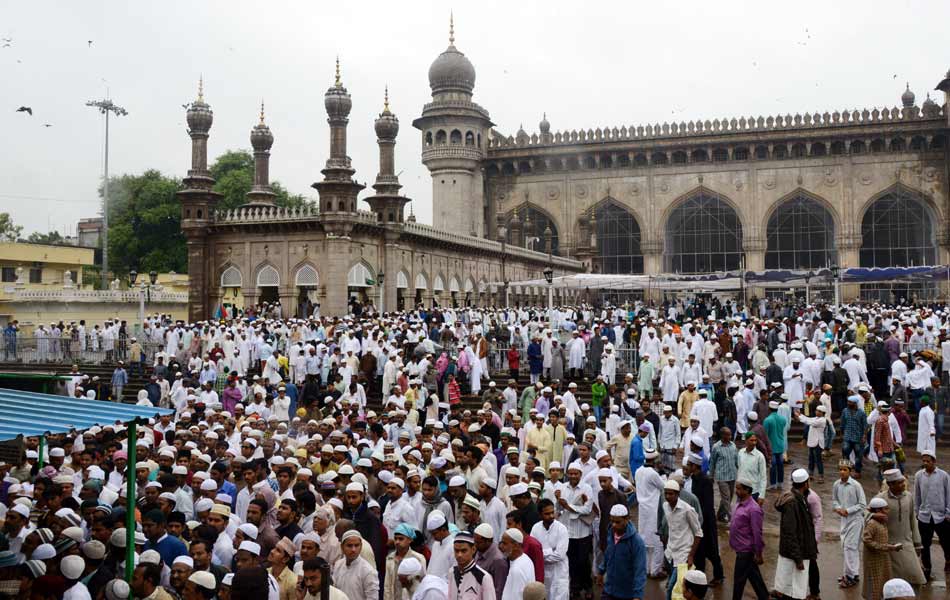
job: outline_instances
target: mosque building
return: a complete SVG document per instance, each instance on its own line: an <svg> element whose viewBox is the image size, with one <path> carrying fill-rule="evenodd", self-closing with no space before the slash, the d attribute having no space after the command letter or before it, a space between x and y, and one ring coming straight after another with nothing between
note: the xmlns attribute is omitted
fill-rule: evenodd
<svg viewBox="0 0 950 600"><path fill-rule="evenodd" d="M421 136L421 158L432 177L433 226L423 225L407 214L393 157L400 122L386 100L375 124L379 150L379 169L372 191L362 197L346 147L351 98L338 71L324 98L330 129L330 150L321 180L313 184L319 195L318 207L293 209L277 207L269 186L268 161L274 138L262 114L250 137L255 159L254 185L244 206L220 212L207 162L207 145L214 114L201 93L186 111L192 146L192 164L179 195L188 250L190 318L207 319L222 302L243 305L280 300L285 315L298 314L319 302L322 314L343 314L353 298L389 311L424 304L482 306L547 301L544 286L509 286L507 282L544 279L544 272L620 274L702 273L774 269L813 270L829 267L896 267L947 264L950 255L948 153L950 74L937 85L941 104L928 95L921 104L907 85L898 107L661 123L554 132L545 114L536 132L505 135L493 126L488 110L473 101L476 69L457 47L451 26L448 47L431 64L428 74L432 97L412 124ZM939 292L934 283L846 285L845 296L891 301L899 295L925 297ZM554 289L555 301L571 301L571 291Z"/></svg>

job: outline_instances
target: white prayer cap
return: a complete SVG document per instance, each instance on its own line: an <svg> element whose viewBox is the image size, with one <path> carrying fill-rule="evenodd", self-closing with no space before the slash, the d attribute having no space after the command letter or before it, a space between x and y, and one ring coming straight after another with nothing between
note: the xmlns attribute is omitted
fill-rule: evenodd
<svg viewBox="0 0 950 600"><path fill-rule="evenodd" d="M809 477L808 471L804 469L798 469L792 472L791 478L793 483L802 483L808 481Z"/></svg>
<svg viewBox="0 0 950 600"><path fill-rule="evenodd" d="M689 570L685 575L684 580L697 585L708 585L707 579L705 573L694 569L695 570Z"/></svg>
<svg viewBox="0 0 950 600"><path fill-rule="evenodd" d="M880 497L875 497L869 502L868 507L870 509L877 509L884 508L888 506L886 500Z"/></svg>
<svg viewBox="0 0 950 600"><path fill-rule="evenodd" d="M494 531L491 525L487 523L481 523L474 529L474 534L487 539L493 539Z"/></svg>
<svg viewBox="0 0 950 600"><path fill-rule="evenodd" d="M680 491L680 487L677 481L671 479L664 483L664 490L670 490L678 492Z"/></svg>
<svg viewBox="0 0 950 600"><path fill-rule="evenodd" d="M397 571L397 575L411 576L415 576L420 574L422 570L422 565L417 558L410 556L400 562Z"/></svg>
<svg viewBox="0 0 950 600"><path fill-rule="evenodd" d="M622 504L615 504L610 510L610 517L624 517L628 516L629 512L626 506Z"/></svg>
<svg viewBox="0 0 950 600"><path fill-rule="evenodd" d="M514 528L510 528L505 531L504 535L508 537L517 544L522 544L524 541L524 537L523 533L519 530Z"/></svg>
<svg viewBox="0 0 950 600"><path fill-rule="evenodd" d="M429 531L436 529L440 527L446 523L446 516L439 510L433 510L428 516L426 522L426 526Z"/></svg>
<svg viewBox="0 0 950 600"><path fill-rule="evenodd" d="M895 578L887 581L883 587L883 596L884 600L888 600L898 598L911 597L915 597L916 593L910 583L903 579Z"/></svg>
<svg viewBox="0 0 950 600"><path fill-rule="evenodd" d="M194 564L193 560L190 556L186 555L180 555L174 559L172 564L184 564L190 568L194 568Z"/></svg>
<svg viewBox="0 0 950 600"><path fill-rule="evenodd" d="M256 556L260 556L261 546L255 542L249 541L243 541L239 546L238 550L242 550L247 551Z"/></svg>

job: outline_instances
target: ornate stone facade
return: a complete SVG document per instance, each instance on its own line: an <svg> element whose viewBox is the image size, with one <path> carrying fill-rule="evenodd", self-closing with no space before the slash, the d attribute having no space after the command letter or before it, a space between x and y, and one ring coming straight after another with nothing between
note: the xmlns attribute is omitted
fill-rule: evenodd
<svg viewBox="0 0 950 600"><path fill-rule="evenodd" d="M319 192L319 207L286 208L275 205L268 179L268 160L274 137L261 115L250 136L255 158L255 180L246 205L234 210L217 211L218 194L212 191L214 182L207 168L207 142L213 114L200 89L198 98L188 109L189 134L192 139L192 165L179 196L182 206L182 227L187 239L190 281L188 318L198 321L212 316L222 304L249 306L262 301L280 301L285 317L312 310L307 301L320 304L322 314L344 315L352 298L385 310L408 308L417 304L476 305L545 301L547 289L509 288L501 282L541 278L549 266L557 275L583 271L583 264L575 260L494 241L416 223L414 216L403 217L408 198L402 196L393 161L399 118L389 109L388 94L375 126L380 152L380 168L374 187L375 194L365 199L373 211L358 210L357 199L364 186L355 182L351 160L346 151L346 131L352 99L341 81L338 63L335 82L324 95L330 130L330 152L320 181L312 185Z"/></svg>
<svg viewBox="0 0 950 600"><path fill-rule="evenodd" d="M192 316L203 317L228 298L242 298L245 305L267 297L292 308L305 292L329 313L341 313L352 295L378 299L379 290L364 283L381 279L383 307L405 306L415 301L501 303L501 292L489 283L541 277L550 253L556 271L647 274L828 267L872 267L946 264L950 258L950 212L947 96L950 78L939 83L943 105L928 98L919 106L908 87L901 96L901 107L722 119L553 132L545 114L535 134L504 135L493 127L488 111L473 101L475 68L456 46L451 27L448 47L428 69L432 98L412 125L421 132L421 159L432 175L433 228L406 219L392 155L400 123L386 104L375 124L380 150L380 167L367 213L356 208L362 186L355 183L345 145L350 99L338 76L324 98L331 128L330 158L318 184L319 210L289 210L273 206L267 183L267 160L273 137L262 121L250 134L256 161L255 184L247 206L217 214L205 156L212 111L200 96L188 111L193 163L182 192L183 224L189 246ZM844 288L847 296L888 293Z"/></svg>

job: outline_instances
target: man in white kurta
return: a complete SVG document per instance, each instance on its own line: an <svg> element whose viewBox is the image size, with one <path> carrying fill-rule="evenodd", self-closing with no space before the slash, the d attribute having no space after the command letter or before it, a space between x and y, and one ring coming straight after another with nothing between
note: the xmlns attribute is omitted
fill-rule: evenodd
<svg viewBox="0 0 950 600"><path fill-rule="evenodd" d="M584 363L586 351L586 345L583 339L579 337L579 333L573 332L571 340L567 343L566 347L568 351L568 369L572 370L571 376L578 375L584 367ZM573 370L578 370L574 374Z"/></svg>
<svg viewBox="0 0 950 600"><path fill-rule="evenodd" d="M555 510L553 505L547 505L540 512L541 520L533 526L530 535L539 541L543 550L546 598L553 600L568 600L570 587L568 554L569 536L566 526L555 519Z"/></svg>
<svg viewBox="0 0 950 600"><path fill-rule="evenodd" d="M535 581L533 561L524 554L522 546L524 539L524 534L518 529L507 529L502 537L499 547L502 552L509 560L509 571L502 594L501 600L522 600L524 588L531 582Z"/></svg>
<svg viewBox="0 0 950 600"><path fill-rule="evenodd" d="M676 405L680 389L680 369L675 364L675 359L671 358L666 366L664 366L661 372L659 386L665 403Z"/></svg>
<svg viewBox="0 0 950 600"><path fill-rule="evenodd" d="M663 546L657 531L657 516L660 502L663 497L663 491L664 481L654 467L655 461L658 456L657 451L646 451L645 456L645 465L638 469L635 475L636 492L638 504L638 522L637 527L647 549L647 576L655 576L663 570L664 563Z"/></svg>
<svg viewBox="0 0 950 600"><path fill-rule="evenodd" d="M919 412L918 417L918 432L917 449L918 453L922 453L926 452L932 456L936 457L936 439L935 414L928 401L925 405L924 403L925 396L921 398L922 407Z"/></svg>

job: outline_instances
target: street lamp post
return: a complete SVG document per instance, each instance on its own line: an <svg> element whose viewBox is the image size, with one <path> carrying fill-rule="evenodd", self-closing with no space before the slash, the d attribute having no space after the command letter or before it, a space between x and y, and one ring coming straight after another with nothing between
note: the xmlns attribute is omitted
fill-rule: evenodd
<svg viewBox="0 0 950 600"><path fill-rule="evenodd" d="M807 307L810 303L810 290L809 283L810 285L810 280L813 274L811 271L808 271L805 276L805 304Z"/></svg>
<svg viewBox="0 0 950 600"><path fill-rule="evenodd" d="M839 287L840 277L840 269L836 262L831 267L831 273L833 278L834 290L834 301L836 309L840 304L840 291Z"/></svg>
<svg viewBox="0 0 950 600"><path fill-rule="evenodd" d="M150 294L152 287L156 286L157 278L157 272L153 270L148 273L149 279L148 283L143 280L138 287L139 295L139 321L142 332L144 332L145 314L145 306L147 302L150 303ZM135 289L136 281L138 277L138 272L132 269L129 273L130 289Z"/></svg>
<svg viewBox="0 0 950 600"><path fill-rule="evenodd" d="M547 266L543 271L544 277L548 285L548 300L547 304L548 310L548 315L549 321L553 310L553 270L551 266Z"/></svg>
<svg viewBox="0 0 950 600"><path fill-rule="evenodd" d="M385 295L384 280L385 282L385 272L379 272L377 277L377 281L379 288L379 311L381 315L385 311L384 307Z"/></svg>
<svg viewBox="0 0 950 600"><path fill-rule="evenodd" d="M506 251L507 235L507 227L503 226L499 226L499 236L501 244L501 276L503 287L504 307L508 309L508 282L506 276L506 259L507 255Z"/></svg>
<svg viewBox="0 0 950 600"><path fill-rule="evenodd" d="M108 236L109 218L108 214L109 206L109 173L108 169L109 151L109 116L113 113L117 116L125 116L129 113L123 108L113 103L110 99L96 101L88 101L85 106L96 107L105 117L104 169L103 184L103 225L101 237L102 243L102 261L101 282L103 289L108 289Z"/></svg>

